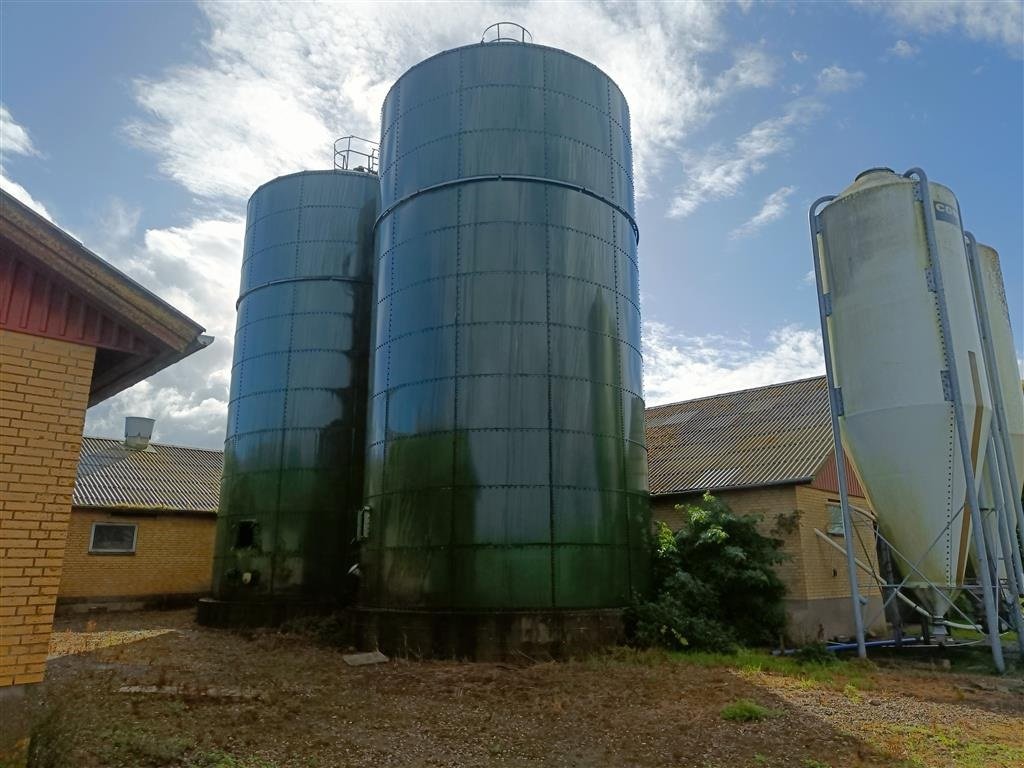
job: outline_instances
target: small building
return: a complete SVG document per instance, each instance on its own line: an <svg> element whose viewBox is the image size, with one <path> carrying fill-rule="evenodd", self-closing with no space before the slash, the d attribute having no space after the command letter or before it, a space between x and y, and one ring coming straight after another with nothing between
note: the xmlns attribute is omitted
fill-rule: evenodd
<svg viewBox="0 0 1024 768"><path fill-rule="evenodd" d="M43 678L62 568L85 410L210 344L202 327L117 270L58 227L0 189L0 723L0 762L17 762L27 724L25 698Z"/></svg>
<svg viewBox="0 0 1024 768"><path fill-rule="evenodd" d="M106 606L121 608L152 607L191 603L209 591L219 491L223 461L223 452L149 442L152 424L140 434L127 426L140 420L127 419L125 440L83 437L58 598L59 608Z"/></svg>
<svg viewBox="0 0 1024 768"><path fill-rule="evenodd" d="M676 506L695 502L707 491L727 502L735 512L760 515L762 533L781 540L788 559L777 569L789 592L786 599L791 641L804 642L854 634L844 539L826 379L822 376L648 408L646 414L653 521L662 521L677 531L684 518ZM873 511L851 466L847 460L847 481L851 504L857 508L853 522L857 558L877 572ZM880 591L867 572L858 573L862 595L866 598L865 620L878 617L870 629L884 631Z"/></svg>

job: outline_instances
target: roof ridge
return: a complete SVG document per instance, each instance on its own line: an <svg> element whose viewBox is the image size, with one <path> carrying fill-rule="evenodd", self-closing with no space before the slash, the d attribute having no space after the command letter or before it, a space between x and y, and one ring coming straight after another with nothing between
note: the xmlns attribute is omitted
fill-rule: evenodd
<svg viewBox="0 0 1024 768"><path fill-rule="evenodd" d="M198 451L223 454L223 449L214 449L195 446L190 446L173 443L150 441L148 445L161 447L176 448L185 450ZM121 439L89 435L83 435L83 439L111 442L124 446L124 441Z"/></svg>
<svg viewBox="0 0 1024 768"><path fill-rule="evenodd" d="M645 407L647 411L703 401L750 392L794 385L807 382L818 379L826 379L825 374L816 375L788 381L750 387L708 395L700 397L649 406Z"/></svg>

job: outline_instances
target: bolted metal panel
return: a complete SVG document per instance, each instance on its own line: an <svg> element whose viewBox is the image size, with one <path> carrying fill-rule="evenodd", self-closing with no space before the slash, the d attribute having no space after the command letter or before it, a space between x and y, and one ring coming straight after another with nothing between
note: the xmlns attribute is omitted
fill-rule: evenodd
<svg viewBox="0 0 1024 768"><path fill-rule="evenodd" d="M562 51L528 44L501 43L461 47L423 61L400 78L384 101L381 160L382 213L376 229L377 272L366 485L371 524L360 554L364 567L360 601L371 607L473 610L617 607L645 588L649 517L641 369L637 258L628 109L619 88L595 66Z"/></svg>
<svg viewBox="0 0 1024 768"><path fill-rule="evenodd" d="M379 184L375 174L324 170L280 177L258 188L249 203L232 373L225 457L215 553L213 589L217 598L239 600L282 596L337 597L354 560L355 521L362 494L373 263L372 226L378 212Z"/></svg>

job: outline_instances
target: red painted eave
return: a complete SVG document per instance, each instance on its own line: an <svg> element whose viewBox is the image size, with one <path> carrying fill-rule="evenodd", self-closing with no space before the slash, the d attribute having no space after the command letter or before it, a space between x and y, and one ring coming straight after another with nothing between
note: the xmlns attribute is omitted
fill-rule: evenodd
<svg viewBox="0 0 1024 768"><path fill-rule="evenodd" d="M212 343L212 338L203 334L204 328L110 265L71 236L0 189L0 328L95 347L97 352L89 404L94 405Z"/></svg>

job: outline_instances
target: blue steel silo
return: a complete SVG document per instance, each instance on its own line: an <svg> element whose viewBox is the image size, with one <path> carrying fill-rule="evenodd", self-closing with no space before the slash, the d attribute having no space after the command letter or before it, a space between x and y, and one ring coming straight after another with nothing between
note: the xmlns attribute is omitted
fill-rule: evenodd
<svg viewBox="0 0 1024 768"><path fill-rule="evenodd" d="M395 650L483 658L523 647L554 653L615 638L622 607L647 586L649 513L642 391L637 249L628 107L622 92L601 69L565 51L526 42L524 35L447 50L413 67L394 84L383 104L380 173L382 197L376 228L377 271L368 427L366 502L360 601L364 642Z"/></svg>
<svg viewBox="0 0 1024 768"><path fill-rule="evenodd" d="M214 556L213 599L200 602L199 620L211 624L273 624L298 610L332 604L344 597L348 570L355 562L355 524L362 497L373 264L373 223L378 212L379 178L371 172L333 170L303 172L276 178L257 189L249 202L233 361L224 468Z"/></svg>

